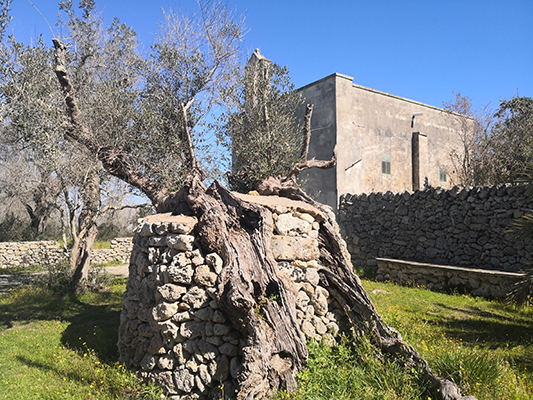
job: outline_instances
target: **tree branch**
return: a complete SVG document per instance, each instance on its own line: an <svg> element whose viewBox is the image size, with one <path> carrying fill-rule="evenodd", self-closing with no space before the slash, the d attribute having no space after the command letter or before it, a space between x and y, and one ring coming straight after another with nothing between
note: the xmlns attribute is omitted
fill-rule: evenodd
<svg viewBox="0 0 533 400"><path fill-rule="evenodd" d="M313 110L313 104L307 104L306 110L304 118L303 136L303 140L301 153L299 161L306 161L308 157L309 146L311 134L311 121Z"/></svg>
<svg viewBox="0 0 533 400"><path fill-rule="evenodd" d="M187 111L186 105L182 103L181 107L182 115L182 120L183 138L185 142L185 156L190 170L189 174L198 175L201 180L205 179L206 176L199 163L195 155L194 149L191 136L190 130L188 126L188 122Z"/></svg>
<svg viewBox="0 0 533 400"><path fill-rule="evenodd" d="M78 106L78 101L66 67L66 56L67 46L59 39L53 39L55 62L55 72L64 95L69 119L69 125L66 131L69 138L85 146L91 153L96 154L106 170L113 175L145 193L155 206L157 211L163 211L158 209L159 205L165 203L169 197L173 196L168 190L142 174L139 169L132 166L127 162L126 155L113 147L109 146L105 147L101 146L97 139L92 136L89 131L82 123L82 113Z"/></svg>

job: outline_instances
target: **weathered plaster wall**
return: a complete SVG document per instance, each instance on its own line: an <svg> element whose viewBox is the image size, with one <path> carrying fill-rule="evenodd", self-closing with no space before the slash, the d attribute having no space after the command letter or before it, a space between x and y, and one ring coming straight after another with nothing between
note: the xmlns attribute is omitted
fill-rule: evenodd
<svg viewBox="0 0 533 400"><path fill-rule="evenodd" d="M388 258L436 264L516 272L533 262L533 240L511 242L506 232L513 221L533 208L533 204L525 198L523 186L502 185L504 186L442 190L432 189L400 194L389 192L358 195L346 195L342 197L339 213L340 225L354 264L363 266L376 265L376 258Z"/></svg>
<svg viewBox="0 0 533 400"><path fill-rule="evenodd" d="M420 179L422 184L426 178L431 186L450 187L451 178L445 183L439 181L439 169L441 165L448 166L448 172L451 173L450 156L451 149L459 147L459 136L450 120L449 115L438 108L356 85L347 79L337 79L338 120L337 141L343 145L338 148L337 182L339 196L349 193L363 193L412 190L412 154L411 149L413 132L418 132L424 135L427 144L421 153ZM391 175L383 175L381 169L382 153L391 154ZM412 116L414 112L423 112L422 116L416 116L411 128Z"/></svg>
<svg viewBox="0 0 533 400"><path fill-rule="evenodd" d="M309 158L315 158L318 160L329 160L332 156L337 143L336 132L337 121L336 120L336 80L335 75L324 78L314 84L299 89L299 93L306 98L306 104L314 104L314 109L311 122L311 128L312 132L309 149ZM338 196L337 193L336 176L337 172L335 168L325 170L317 169L312 169L305 171L300 175L300 179L304 182L305 191L310 195L314 197L318 202L329 205L336 210ZM301 115L304 115L304 108L302 108Z"/></svg>
<svg viewBox="0 0 533 400"><path fill-rule="evenodd" d="M311 171L301 175L305 182L305 189L312 195L321 192L317 199L337 210L337 199L344 194L413 190L412 157L412 137L415 132L420 133L420 173L419 183L422 188L425 181L430 185L448 188L457 180L449 157L453 149L461 151L460 138L458 131L457 115L451 115L442 109L354 84L352 77L340 74L334 74L298 90L308 102L315 105L311 128L310 156L320 159L329 159L336 145L337 163L334 171ZM391 175L382 174L382 156L385 152L391 159ZM449 176L446 182L441 182L438 176L442 165ZM412 121L413 113L424 113L417 116Z"/></svg>

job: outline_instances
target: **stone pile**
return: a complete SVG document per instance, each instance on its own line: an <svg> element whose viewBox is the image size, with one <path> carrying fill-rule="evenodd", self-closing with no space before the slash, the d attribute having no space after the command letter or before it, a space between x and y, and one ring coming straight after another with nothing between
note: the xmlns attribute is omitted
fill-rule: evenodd
<svg viewBox="0 0 533 400"><path fill-rule="evenodd" d="M454 188L447 190L430 188L412 193L373 193L369 195L345 195L341 197L339 211L340 225L354 264L362 266L376 265L376 258L387 258L456 266L517 272L532 262L533 244L532 240L512 242L505 232L514 220L533 209L533 204L524 197L524 186L510 185L501 185L492 187Z"/></svg>
<svg viewBox="0 0 533 400"><path fill-rule="evenodd" d="M224 267L222 260L216 253L206 253L199 245L194 233L197 221L194 217L160 214L145 218L136 230L129 270L129 277L122 310L118 344L121 362L134 369L146 380L158 382L173 399L218 398L234 393L241 364L243 341L240 333L232 327L227 316L221 311L217 302L217 279ZM327 290L319 285L319 277L317 271L320 266L317 236L323 216L319 210L302 207L284 199L283 204L267 204L273 214L275 230L272 240L272 252L280 268L293 283L297 296L297 317L306 338L333 343L343 313L339 305L329 297ZM250 196L252 201L261 202L261 196Z"/></svg>

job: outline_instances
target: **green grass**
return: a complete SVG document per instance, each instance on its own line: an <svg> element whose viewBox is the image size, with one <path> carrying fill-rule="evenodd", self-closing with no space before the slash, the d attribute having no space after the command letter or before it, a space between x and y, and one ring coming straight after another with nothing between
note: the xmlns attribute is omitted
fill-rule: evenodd
<svg viewBox="0 0 533 400"><path fill-rule="evenodd" d="M156 399L160 394L157 389L140 384L132 374L116 363L117 357L116 344L120 310L125 279L113 281L109 291L78 296L59 296L35 287L27 287L0 296L0 399L7 399ZM409 288L364 280L363 284L386 322L399 330L406 341L422 354L440 376L454 380L466 393L475 395L480 400L533 399L533 310L529 308L518 310L502 303L467 296L441 294L418 288ZM375 356L367 339L354 340L345 337L340 346L333 348L309 343L310 357L307 369L298 375L298 389L293 393L280 392L276 398L321 399L399 399L406 400L436 398L416 371L407 370L398 364Z"/></svg>
<svg viewBox="0 0 533 400"><path fill-rule="evenodd" d="M0 296L0 399L158 399L160 390L140 384L133 374L117 363L117 335L124 280L112 283L109 293L90 293L80 296L59 296L41 289L30 287L8 293Z"/></svg>
<svg viewBox="0 0 533 400"><path fill-rule="evenodd" d="M419 351L438 375L451 380L460 386L464 393L475 395L480 400L533 399L533 310L529 308L518 310L504 303L459 295L449 295L428 291L421 288L408 288L386 283L380 283L364 280L363 285L372 298L377 309L387 323L399 330L405 341ZM365 338L355 345L353 340L345 338L339 347L332 349L314 344L309 345L310 357L307 370L299 374L299 387L295 393L281 393L279 397L305 399L432 399L436 398L416 372L406 370L397 364L371 355L370 346Z"/></svg>
<svg viewBox="0 0 533 400"><path fill-rule="evenodd" d="M110 249L111 244L109 240L104 240L106 241L100 240L98 240L94 242L93 249Z"/></svg>

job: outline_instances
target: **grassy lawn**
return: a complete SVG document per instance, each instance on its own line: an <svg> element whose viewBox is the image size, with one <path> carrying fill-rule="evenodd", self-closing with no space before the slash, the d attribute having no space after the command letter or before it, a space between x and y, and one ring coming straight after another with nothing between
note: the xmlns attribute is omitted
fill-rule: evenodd
<svg viewBox="0 0 533 400"><path fill-rule="evenodd" d="M62 296L31 287L5 294L0 296L0 399L8 399L160 399L158 389L140 384L132 374L116 363L118 357L116 347L121 301L125 285L123 280L114 282L109 293L91 293L76 297Z"/></svg>
<svg viewBox="0 0 533 400"><path fill-rule="evenodd" d="M132 374L116 363L117 357L116 344L120 310L125 283L124 279L113 281L110 292L90 293L75 297L61 296L31 287L0 295L0 399L155 399L161 396L156 388L140 384ZM406 288L390 284L362 281L384 319L401 332L405 340L420 352L439 375L454 380L468 393L476 395L480 399L533 399L533 312L530 308L518 311L501 303L465 296L440 294L417 288ZM277 398L328 399L436 399L415 371L408 371L396 364L374 356L366 338L356 344L347 337L341 345L333 349L310 343L310 358L307 370L299 374L299 387L295 393L279 393Z"/></svg>
<svg viewBox="0 0 533 400"><path fill-rule="evenodd" d="M428 291L421 288L408 288L390 284L363 280L363 285L386 322L400 331L405 341L414 347L440 376L452 380L462 388L464 393L474 395L480 400L533 399L533 309L527 308L519 311L510 306L499 302L459 295L449 295ZM369 343L363 339L354 351L353 341L346 340L338 349L331 349L316 345L310 345L311 356L308 370L299 374L299 387L297 393L283 394L283 397L314 399L436 399L435 394L428 390L425 384L417 375L385 360L379 360L369 354Z"/></svg>

